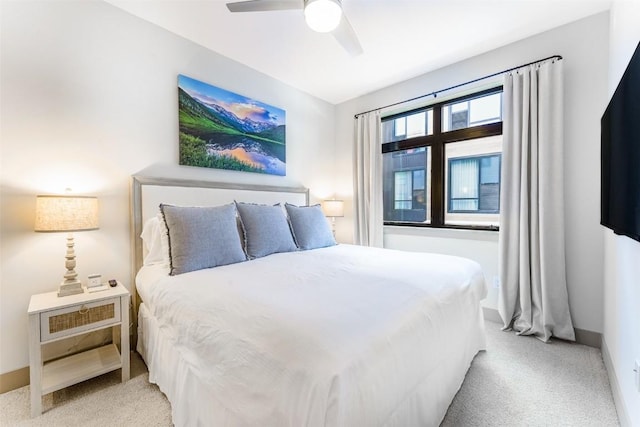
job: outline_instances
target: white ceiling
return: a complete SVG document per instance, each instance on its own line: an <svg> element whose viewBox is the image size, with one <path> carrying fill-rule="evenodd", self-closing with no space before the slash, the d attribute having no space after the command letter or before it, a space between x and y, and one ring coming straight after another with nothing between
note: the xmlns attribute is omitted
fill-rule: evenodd
<svg viewBox="0 0 640 427"><path fill-rule="evenodd" d="M333 104L339 103L550 29L608 9L611 2L602 0L342 0L344 11L360 40L364 54L351 58L330 34L315 33L306 26L302 10L243 13L230 13L225 6L226 0L106 0L112 4L214 51Z"/></svg>

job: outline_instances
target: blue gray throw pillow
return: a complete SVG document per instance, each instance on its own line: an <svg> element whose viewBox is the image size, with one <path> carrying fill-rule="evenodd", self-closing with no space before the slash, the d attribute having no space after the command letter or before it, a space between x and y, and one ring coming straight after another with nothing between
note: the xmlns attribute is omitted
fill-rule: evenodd
<svg viewBox="0 0 640 427"><path fill-rule="evenodd" d="M306 250L336 245L336 242L328 222L321 209L320 205L299 207L288 203L285 205L289 218L293 235L299 249Z"/></svg>
<svg viewBox="0 0 640 427"><path fill-rule="evenodd" d="M177 275L192 271L246 261L246 256L242 248L241 242L236 223L236 210L233 204L216 207L184 207L161 204L160 209L166 225L168 233L170 265L170 275Z"/></svg>
<svg viewBox="0 0 640 427"><path fill-rule="evenodd" d="M280 204L273 206L245 203L236 202L236 207L239 214L244 235L246 253L250 259L262 257L270 254L284 252L289 252L297 250L287 219Z"/></svg>

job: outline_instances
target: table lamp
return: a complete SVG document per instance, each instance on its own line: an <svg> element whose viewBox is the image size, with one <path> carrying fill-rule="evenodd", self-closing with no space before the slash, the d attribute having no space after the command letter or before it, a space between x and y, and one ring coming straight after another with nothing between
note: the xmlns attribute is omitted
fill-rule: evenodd
<svg viewBox="0 0 640 427"><path fill-rule="evenodd" d="M326 217L331 218L332 220L332 231L335 239L335 217L344 217L344 202L341 200L335 200L326 200L322 202L322 209Z"/></svg>
<svg viewBox="0 0 640 427"><path fill-rule="evenodd" d="M63 280L58 289L58 297L82 293L83 289L75 271L76 262L75 258L73 232L98 229L98 202L96 197L80 196L54 196L38 195L36 201L36 209L35 232L68 232L66 258L65 265L67 270Z"/></svg>

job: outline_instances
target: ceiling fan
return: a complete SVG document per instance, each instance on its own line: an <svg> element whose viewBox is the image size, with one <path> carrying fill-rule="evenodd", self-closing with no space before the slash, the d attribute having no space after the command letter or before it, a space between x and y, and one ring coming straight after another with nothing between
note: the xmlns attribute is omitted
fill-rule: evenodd
<svg viewBox="0 0 640 427"><path fill-rule="evenodd" d="M319 32L331 32L336 39L347 52L352 56L356 56L362 54L363 50L357 37L351 25L343 12L342 7L341 0L250 0L228 3L226 5L230 12L248 12L269 11L303 9L307 25L313 30Z"/></svg>

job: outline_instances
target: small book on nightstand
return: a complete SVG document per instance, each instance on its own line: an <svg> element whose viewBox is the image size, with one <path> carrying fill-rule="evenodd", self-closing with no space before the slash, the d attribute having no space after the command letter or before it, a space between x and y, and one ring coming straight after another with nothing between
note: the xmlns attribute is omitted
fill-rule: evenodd
<svg viewBox="0 0 640 427"><path fill-rule="evenodd" d="M102 291L109 289L111 287L106 283L101 283L100 285L96 286L87 286L86 288L86 292L91 293L95 292Z"/></svg>
<svg viewBox="0 0 640 427"><path fill-rule="evenodd" d="M109 287L107 283L103 283L101 280L102 277L101 274L93 273L95 274L89 274L87 277L86 292L90 293L107 290Z"/></svg>

